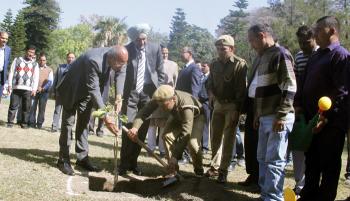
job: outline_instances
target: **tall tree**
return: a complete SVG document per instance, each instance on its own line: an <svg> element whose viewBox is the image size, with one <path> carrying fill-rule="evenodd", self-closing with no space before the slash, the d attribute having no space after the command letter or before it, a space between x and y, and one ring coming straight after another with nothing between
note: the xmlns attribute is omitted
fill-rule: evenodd
<svg viewBox="0 0 350 201"><path fill-rule="evenodd" d="M49 48L47 52L48 57L48 61L50 61L50 65L55 68L59 64L65 62L66 54L69 52L73 52L77 57L88 49L92 46L93 34L92 27L86 24L79 24L68 28L55 30L51 33L49 38L50 40L50 44Z"/></svg>
<svg viewBox="0 0 350 201"><path fill-rule="evenodd" d="M26 39L25 25L23 13L19 12L16 17L13 25L10 31L11 35L9 38L8 44L11 46L12 50L12 59L16 57L21 56L24 54L24 50L26 45L27 37Z"/></svg>
<svg viewBox="0 0 350 201"><path fill-rule="evenodd" d="M124 44L127 40L127 36L126 32L127 26L125 22L124 21L125 18L121 19L114 17L102 17L96 24L93 28L98 33L95 35L94 42L94 46L101 47L111 46L113 45L120 44Z"/></svg>
<svg viewBox="0 0 350 201"><path fill-rule="evenodd" d="M247 0L236 0L233 5L233 10L229 10L229 14L220 20L220 23L216 32L218 35L227 34L232 36L235 40L235 53L239 56L245 59L249 62L251 53L246 41L246 34L248 26L248 20L249 14L246 10L248 6L248 4Z"/></svg>
<svg viewBox="0 0 350 201"><path fill-rule="evenodd" d="M217 33L219 33L219 35L224 34L228 34L236 38L236 36L242 33L246 28L247 22L246 17L250 14L244 11L248 8L248 4L247 0L238 0L236 1L235 1L233 6L234 8L233 10L229 10L229 14L222 19L220 21L220 25L219 23Z"/></svg>
<svg viewBox="0 0 350 201"><path fill-rule="evenodd" d="M0 27L2 30L7 32L10 33L12 25L13 25L13 15L11 9L8 9L4 17L3 21L0 25Z"/></svg>
<svg viewBox="0 0 350 201"><path fill-rule="evenodd" d="M186 46L187 42L187 37L189 28L189 24L186 21L186 15L183 10L182 8L177 8L174 16L173 16L170 29L171 29L169 36L169 42L168 46L169 52L169 58L173 60L179 60L180 56L180 52L183 47Z"/></svg>
<svg viewBox="0 0 350 201"><path fill-rule="evenodd" d="M25 0L24 2L27 6L21 10L24 15L26 31L28 40L27 39L27 44L31 44L36 46L38 52L42 51L47 49L49 45L48 42L48 38L51 32L57 28L59 20L60 9L58 3L54 0Z"/></svg>
<svg viewBox="0 0 350 201"><path fill-rule="evenodd" d="M195 25L191 25L189 29L189 33L187 39L188 43L189 44L187 45L192 47L194 51L194 59L197 60L202 61L209 62L214 58L216 57L215 44L214 46L215 41L214 36L206 29L199 27Z"/></svg>

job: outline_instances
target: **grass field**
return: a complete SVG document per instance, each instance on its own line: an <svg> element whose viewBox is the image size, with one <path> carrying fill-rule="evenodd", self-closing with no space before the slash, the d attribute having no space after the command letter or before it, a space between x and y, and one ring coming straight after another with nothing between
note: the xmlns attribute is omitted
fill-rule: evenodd
<svg viewBox="0 0 350 201"><path fill-rule="evenodd" d="M163 173L161 166L153 159L147 156L144 150L139 158L141 168L146 176L144 177L138 177L134 175L119 179L118 186L119 192L102 192L90 191L88 187L89 183L88 178L89 173L78 169L75 170L77 174L73 177L62 174L56 167L58 152L58 145L59 133L53 133L49 132L52 119L54 101L49 101L47 107L46 118L43 130L31 129L22 129L17 125L13 128L6 128L8 101L4 100L0 105L0 200L18 201L27 200L129 200L228 200L243 201L258 197L258 194L251 193L249 188L244 188L237 185L237 182L242 181L247 177L244 168L238 167L229 174L229 182L225 185L217 184L213 179L194 177L192 173L192 165L181 166L180 169L185 176L185 180L182 182L167 188L161 188L160 178ZM113 165L113 145L114 137L105 130L105 135L102 139L94 135L89 137L90 150L89 154L93 162L104 168L104 171L95 175L112 179ZM343 200L350 195L349 187L345 186L343 176L346 163L346 152L343 153L343 167L339 183L337 200ZM288 166L285 187L293 187L295 182L291 179L292 173L292 169ZM75 161L74 144L71 149L71 159L74 168ZM208 164L209 154L205 156L204 164Z"/></svg>

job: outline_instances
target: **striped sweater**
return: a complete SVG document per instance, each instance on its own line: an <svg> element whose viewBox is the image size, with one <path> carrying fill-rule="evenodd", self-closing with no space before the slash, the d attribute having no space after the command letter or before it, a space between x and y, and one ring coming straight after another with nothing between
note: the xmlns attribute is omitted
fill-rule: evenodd
<svg viewBox="0 0 350 201"><path fill-rule="evenodd" d="M256 69L255 74L257 77L257 85L255 93L255 99L256 113L258 117L274 114L277 119L284 120L287 114L294 111L293 106L293 101L296 90L296 82L295 75L293 71L294 61L289 51L282 47L276 45L266 49L262 55L256 58L253 64L253 69Z"/></svg>

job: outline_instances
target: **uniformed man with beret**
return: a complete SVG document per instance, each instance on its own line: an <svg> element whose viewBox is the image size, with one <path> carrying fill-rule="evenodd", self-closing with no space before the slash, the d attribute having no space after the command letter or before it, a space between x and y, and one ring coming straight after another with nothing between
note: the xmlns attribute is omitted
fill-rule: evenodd
<svg viewBox="0 0 350 201"><path fill-rule="evenodd" d="M217 179L219 183L225 183L227 180L227 170L230 164L232 156L232 152L235 141L236 126L237 126L240 110L245 97L246 88L246 84L247 65L244 59L239 57L234 54L234 39L228 35L221 35L215 43L218 54L218 58L214 59L211 65L211 72L208 79L207 84L209 99L213 107L212 126L212 159L218 158L214 156L217 154L222 142L222 155L219 168L217 171L213 166L208 170L207 175L209 176L219 174Z"/></svg>
<svg viewBox="0 0 350 201"><path fill-rule="evenodd" d="M138 130L141 126L144 120L148 118L152 113L155 110L159 107L165 111L169 111L170 113L164 129L163 138L166 146L166 156L168 160L169 168L171 173L175 173L178 169L178 160L181 159L184 150L187 146L193 160L194 171L197 176L202 176L204 172L202 161L202 153L200 144L201 142L202 134L205 122L205 118L201 103L194 97L188 93L176 90L172 87L168 85L161 85L154 93L150 102L138 112L134 121L131 129L129 129L128 137L134 141L137 137Z"/></svg>

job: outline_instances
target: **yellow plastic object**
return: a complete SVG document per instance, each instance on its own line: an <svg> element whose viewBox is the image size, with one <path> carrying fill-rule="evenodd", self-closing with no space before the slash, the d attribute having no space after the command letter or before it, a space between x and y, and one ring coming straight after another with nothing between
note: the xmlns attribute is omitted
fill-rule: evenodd
<svg viewBox="0 0 350 201"><path fill-rule="evenodd" d="M294 191L290 188L286 188L284 191L284 200L287 201L296 201L297 199L296 200L296 195Z"/></svg>
<svg viewBox="0 0 350 201"><path fill-rule="evenodd" d="M330 98L326 96L324 96L320 98L318 102L319 109L322 111L326 111L330 109L332 105L332 102Z"/></svg>

